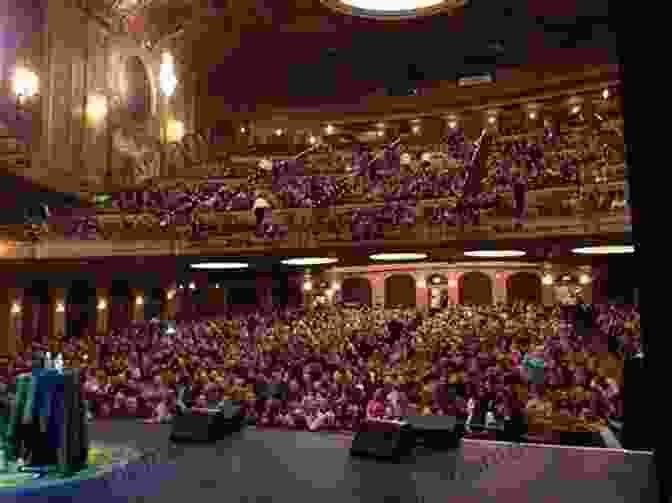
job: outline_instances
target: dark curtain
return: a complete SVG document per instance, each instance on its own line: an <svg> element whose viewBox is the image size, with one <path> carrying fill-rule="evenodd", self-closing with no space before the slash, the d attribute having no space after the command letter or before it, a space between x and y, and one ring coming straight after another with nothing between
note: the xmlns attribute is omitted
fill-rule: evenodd
<svg viewBox="0 0 672 503"><path fill-rule="evenodd" d="M472 305L485 305L493 303L492 281L488 275L475 271L464 274L460 279L459 299L461 304Z"/></svg>

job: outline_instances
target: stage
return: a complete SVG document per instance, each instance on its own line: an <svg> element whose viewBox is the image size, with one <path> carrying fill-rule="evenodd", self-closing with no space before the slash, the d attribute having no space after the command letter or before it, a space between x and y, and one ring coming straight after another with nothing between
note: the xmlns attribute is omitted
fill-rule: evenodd
<svg viewBox="0 0 672 503"><path fill-rule="evenodd" d="M528 501L591 503L595 501L653 503L658 501L652 455L602 448L583 448L526 444L516 446L508 443L465 439L461 449L450 452L434 452L421 448L398 464L349 457L352 435L279 430L248 427L215 444L173 444L169 442L170 425L153 425L131 420L97 421L90 425L91 442L107 445L124 445L137 451L155 453L147 478L138 477L134 484L143 503L166 501L293 503L297 501L389 503L436 502ZM118 494L118 501L132 501L128 489L125 496ZM166 476L174 466L176 476ZM156 470L162 475L152 476L152 470ZM161 487L142 487L143 483Z"/></svg>

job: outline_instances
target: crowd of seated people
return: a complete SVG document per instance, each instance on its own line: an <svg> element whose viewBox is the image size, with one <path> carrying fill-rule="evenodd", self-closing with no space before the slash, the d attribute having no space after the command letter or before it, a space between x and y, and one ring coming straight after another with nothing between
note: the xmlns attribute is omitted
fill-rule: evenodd
<svg viewBox="0 0 672 503"><path fill-rule="evenodd" d="M399 169L394 177L365 177L357 183L353 179L355 161L353 154L333 156L333 162L345 168L342 176L311 175L310 158L302 159L300 168L294 169L292 177L280 177L284 182L274 191L278 197L278 208L312 208L388 199L422 199L452 196L455 177L463 176L464 159L475 149L463 136L459 130L452 135L459 139L453 146L448 138L446 144L426 145L400 145ZM616 179L609 166L621 164L622 156L614 149L594 140L595 132L564 134L548 131L536 138L516 141L493 141L485 161L488 168L485 182L490 189L508 190L512 181L506 179L518 175L526 176L529 190L578 183L577 165L587 163L595 166L594 181L600 183ZM252 207L257 183L272 184L275 167L262 161L258 170L247 184L240 186L226 186L222 180L217 185L209 182L186 184L167 190L152 186L140 191L127 191L116 195L110 204L114 208L126 211L139 211L178 212L181 205L196 205L205 209L228 210L247 210Z"/></svg>
<svg viewBox="0 0 672 503"><path fill-rule="evenodd" d="M587 428L598 428L610 418L622 418L622 369L624 355L640 352L639 313L630 306L599 306L596 311L596 332L617 341L610 353L596 352L563 321L559 308L517 304L478 307L452 306L437 312L324 306L308 312L288 310L182 323L167 333L158 322L149 322L94 336L55 341L46 346L35 343L17 356L2 379L7 381L30 369L32 351L39 349L63 353L66 367L82 368L85 394L96 417L138 417L150 422L168 421L176 412L177 389L193 385L196 407L207 407L209 403L225 399L239 401L248 417L259 425L291 428L355 430L366 417L398 420L408 414L468 416L467 399L474 398L478 417L489 402L500 419L526 408L529 415L552 424L557 417L566 417ZM541 382L529 372L529 363L542 360L544 370ZM261 396L261 387L280 386L285 392Z"/></svg>

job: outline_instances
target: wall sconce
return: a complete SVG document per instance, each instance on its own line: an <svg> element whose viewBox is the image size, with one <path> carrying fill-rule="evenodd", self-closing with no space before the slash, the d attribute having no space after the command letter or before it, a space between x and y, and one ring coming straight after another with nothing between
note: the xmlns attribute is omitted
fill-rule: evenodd
<svg viewBox="0 0 672 503"><path fill-rule="evenodd" d="M178 290L182 290L184 289L184 285L180 284L178 288L180 289Z"/></svg>
<svg viewBox="0 0 672 503"><path fill-rule="evenodd" d="M330 135L334 133L334 127L331 125L327 125L325 129L326 133L326 134Z"/></svg>
<svg viewBox="0 0 672 503"><path fill-rule="evenodd" d="M192 281L189 285L189 289L194 290L196 287L195 283L193 282Z"/></svg>
<svg viewBox="0 0 672 503"><path fill-rule="evenodd" d="M220 284L218 282L216 285L215 283L215 288L218 289L220 288Z"/></svg>
<svg viewBox="0 0 672 503"><path fill-rule="evenodd" d="M448 123L449 128L452 129L456 129L457 127L457 121L455 120L450 120Z"/></svg>
<svg viewBox="0 0 672 503"><path fill-rule="evenodd" d="M97 308L100 311L102 311L106 309L107 308L107 304L105 300L106 299L100 299L98 303Z"/></svg>
<svg viewBox="0 0 672 503"><path fill-rule="evenodd" d="M334 293L334 291L330 289L329 289L325 291L326 296L330 299L333 297Z"/></svg>
<svg viewBox="0 0 672 503"><path fill-rule="evenodd" d="M18 104L21 105L28 99L32 98L33 96L37 95L39 87L39 79L37 74L25 68L19 67L15 69L13 80L13 90L17 97Z"/></svg>
<svg viewBox="0 0 672 503"><path fill-rule="evenodd" d="M309 142L311 145L315 145L317 141L317 140L315 136L310 136L309 141Z"/></svg>
<svg viewBox="0 0 672 503"><path fill-rule="evenodd" d="M160 88L163 94L168 98L172 97L176 89L178 82L175 69L174 60L172 56L169 52L164 52L162 55L162 62L160 68L159 78Z"/></svg>
<svg viewBox="0 0 672 503"><path fill-rule="evenodd" d="M591 281L591 277L587 274L582 274L579 279L580 284L585 285L590 283Z"/></svg>
<svg viewBox="0 0 672 503"><path fill-rule="evenodd" d="M135 300L135 304L138 306L142 306L144 304L144 300L142 296L137 296Z"/></svg>
<svg viewBox="0 0 672 503"><path fill-rule="evenodd" d="M305 281L303 285L303 290L307 292L307 291L311 291L313 286L311 281Z"/></svg>
<svg viewBox="0 0 672 503"><path fill-rule="evenodd" d="M415 125L413 126L412 127L412 133L416 135L420 134L421 129L419 125Z"/></svg>
<svg viewBox="0 0 672 503"><path fill-rule="evenodd" d="M454 288L457 287L458 283L457 280L453 279L451 279L448 281L448 285L450 288Z"/></svg>
<svg viewBox="0 0 672 503"><path fill-rule="evenodd" d="M172 300L175 296L176 292L173 290L169 290L166 295L168 300Z"/></svg>
<svg viewBox="0 0 672 503"><path fill-rule="evenodd" d="M420 279L416 281L416 284L417 288L423 289L427 287L426 280L424 279Z"/></svg>
<svg viewBox="0 0 672 503"><path fill-rule="evenodd" d="M277 129L275 132L276 136L281 136L283 134L283 130L281 129Z"/></svg>
<svg viewBox="0 0 672 503"><path fill-rule="evenodd" d="M173 120L168 120L166 127L166 138L168 142L173 143L177 143L181 141L185 135L185 127L183 121Z"/></svg>
<svg viewBox="0 0 672 503"><path fill-rule="evenodd" d="M554 279L552 275L548 274L547 274L542 277L542 284L548 286L552 285L554 283Z"/></svg>
<svg viewBox="0 0 672 503"><path fill-rule="evenodd" d="M57 302L55 311L58 313L66 312L65 311L65 306L63 302Z"/></svg>
<svg viewBox="0 0 672 503"><path fill-rule="evenodd" d="M341 289L341 285L340 282L336 281L335 280L332 284L332 290L337 291Z"/></svg>
<svg viewBox="0 0 672 503"><path fill-rule="evenodd" d="M99 124L103 121L107 114L107 98L99 94L92 94L88 99L86 106L86 117L93 127L100 125Z"/></svg>
<svg viewBox="0 0 672 503"><path fill-rule="evenodd" d="M11 307L11 313L12 315L16 315L20 313L22 309L20 304L18 302L14 302Z"/></svg>

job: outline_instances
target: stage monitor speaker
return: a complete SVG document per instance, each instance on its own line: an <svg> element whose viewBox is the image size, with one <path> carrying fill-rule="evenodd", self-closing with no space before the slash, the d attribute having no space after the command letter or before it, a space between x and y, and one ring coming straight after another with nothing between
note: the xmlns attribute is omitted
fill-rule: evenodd
<svg viewBox="0 0 672 503"><path fill-rule="evenodd" d="M656 429L651 427L655 416L655 406L650 402L649 394L644 391L651 386L646 377L646 366L648 362L642 354L625 360L624 371L624 383L623 396L624 400L622 442L624 448L630 450L652 450L655 444L651 432Z"/></svg>
<svg viewBox="0 0 672 503"><path fill-rule="evenodd" d="M240 430L243 424L243 416L241 407L233 402L224 402L214 413L197 413L187 411L174 417L172 425L171 440L178 442L207 442L219 440L228 434L234 431Z"/></svg>
<svg viewBox="0 0 672 503"><path fill-rule="evenodd" d="M413 447L410 432L406 429L403 428L394 430L365 430L357 432L353 440L350 452L350 456L367 457L392 461L399 461L401 457L410 453Z"/></svg>
<svg viewBox="0 0 672 503"><path fill-rule="evenodd" d="M416 443L432 449L441 450L448 450L458 448L461 443L465 428L463 422L456 417L452 416L409 416L405 418L415 438Z"/></svg>

